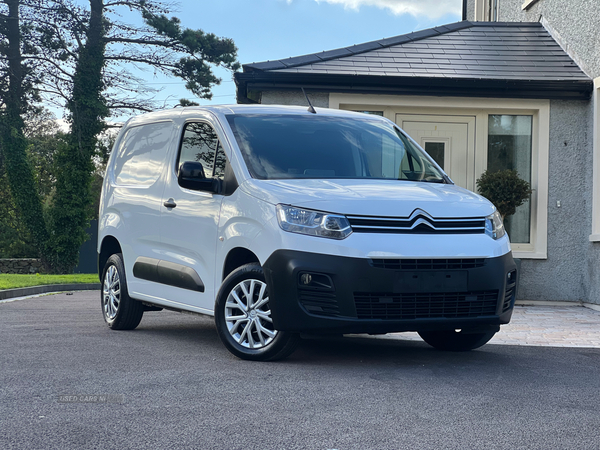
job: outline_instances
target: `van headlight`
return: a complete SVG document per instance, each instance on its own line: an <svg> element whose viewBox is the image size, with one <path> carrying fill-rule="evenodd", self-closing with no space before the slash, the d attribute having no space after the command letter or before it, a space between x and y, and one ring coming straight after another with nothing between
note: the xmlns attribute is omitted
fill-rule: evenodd
<svg viewBox="0 0 600 450"><path fill-rule="evenodd" d="M485 222L485 230L486 234L496 240L502 237L506 234L502 219L500 215L497 210L494 213L486 217Z"/></svg>
<svg viewBox="0 0 600 450"><path fill-rule="evenodd" d="M352 233L352 229L348 220L345 216L330 213L299 208L287 205L278 204L276 208L279 226L285 231L313 236L324 237L334 239L344 239Z"/></svg>

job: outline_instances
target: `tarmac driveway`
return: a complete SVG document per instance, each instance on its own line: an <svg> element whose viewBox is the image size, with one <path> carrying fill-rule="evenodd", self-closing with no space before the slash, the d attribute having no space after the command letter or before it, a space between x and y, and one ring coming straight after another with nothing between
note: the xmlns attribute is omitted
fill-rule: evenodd
<svg viewBox="0 0 600 450"><path fill-rule="evenodd" d="M100 312L98 291L53 295L0 304L0 448L74 448L323 449L483 449L549 449L553 448L598 449L600 441L600 348L563 348L539 346L488 345L470 353L444 353L432 349L420 341L358 338L306 340L288 360L275 363L253 363L235 359L219 342L212 319L163 311L147 313L136 331L116 333L105 326Z"/></svg>

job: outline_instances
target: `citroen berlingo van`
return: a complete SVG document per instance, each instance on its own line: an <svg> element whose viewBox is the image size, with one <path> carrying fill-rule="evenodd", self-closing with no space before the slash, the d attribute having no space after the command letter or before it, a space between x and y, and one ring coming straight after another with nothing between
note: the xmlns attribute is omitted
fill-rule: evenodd
<svg viewBox="0 0 600 450"><path fill-rule="evenodd" d="M287 357L297 346L300 334L417 332L431 347L462 352L482 346L511 318L517 283L517 271L500 215L488 200L455 185L440 167L397 125L383 117L337 110L257 105L230 106L181 108L146 114L130 119L120 132L109 161L101 199L98 246L102 312L107 325L114 330L135 329L145 312L166 309L214 316L219 337L232 354L248 360L273 360Z"/></svg>

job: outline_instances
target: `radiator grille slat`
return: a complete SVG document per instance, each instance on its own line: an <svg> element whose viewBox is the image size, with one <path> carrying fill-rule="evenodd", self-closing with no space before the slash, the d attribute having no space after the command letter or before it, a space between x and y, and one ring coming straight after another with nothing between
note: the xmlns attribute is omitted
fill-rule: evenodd
<svg viewBox="0 0 600 450"><path fill-rule="evenodd" d="M408 217L385 217L363 216L347 216L354 232L361 233L437 234L476 234L485 233L485 218L476 217L472 218L434 218L422 210L417 209Z"/></svg>
<svg viewBox="0 0 600 450"><path fill-rule="evenodd" d="M358 319L406 320L411 319L444 318L465 318L495 315L498 303L498 290L493 291L450 293L370 293L354 292L354 298Z"/></svg>
<svg viewBox="0 0 600 450"><path fill-rule="evenodd" d="M485 259L481 258L473 259L474 258L462 259L392 259L386 258L384 259L371 259L370 263L373 267L385 269L402 270L441 270L464 269L469 269L483 267L485 263Z"/></svg>

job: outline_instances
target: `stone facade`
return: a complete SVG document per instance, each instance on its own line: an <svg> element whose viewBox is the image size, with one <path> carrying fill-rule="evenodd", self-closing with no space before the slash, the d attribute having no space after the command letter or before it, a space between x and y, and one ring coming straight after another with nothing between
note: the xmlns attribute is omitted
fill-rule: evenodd
<svg viewBox="0 0 600 450"><path fill-rule="evenodd" d="M0 259L0 273L13 274L32 274L39 273L41 269L42 265L40 259L26 259L23 258L19 259Z"/></svg>
<svg viewBox="0 0 600 450"><path fill-rule="evenodd" d="M600 305L600 242L589 242L588 237L592 232L593 177L594 101L583 102L551 101L548 220L548 259L542 261L524 260L522 266L522 279L526 281L521 286L520 298L534 300L576 300ZM523 11L523 0L498 0L498 22L541 22L559 44L591 79L600 77L600 41L598 37L600 2L585 0L539 0ZM474 20L475 0L465 0L467 4L467 20Z"/></svg>
<svg viewBox="0 0 600 450"><path fill-rule="evenodd" d="M522 259L519 299L532 300L581 301L598 304L598 299L591 295L590 284L591 274L598 270L593 267L588 268L585 255L593 249L588 237L591 231L591 202L592 168L591 134L584 131L591 128L590 101L567 101L555 100L550 103L550 113L548 207L547 260Z"/></svg>

